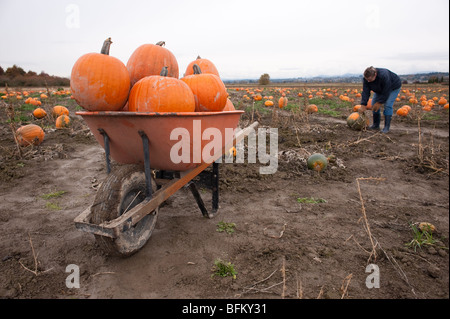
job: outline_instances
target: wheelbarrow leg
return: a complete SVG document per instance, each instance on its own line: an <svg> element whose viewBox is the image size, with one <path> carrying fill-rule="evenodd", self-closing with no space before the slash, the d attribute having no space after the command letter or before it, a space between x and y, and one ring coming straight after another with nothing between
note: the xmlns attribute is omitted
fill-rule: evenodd
<svg viewBox="0 0 450 319"><path fill-rule="evenodd" d="M217 212L219 207L219 163L215 162L213 164L212 184L212 205L213 211Z"/></svg>
<svg viewBox="0 0 450 319"><path fill-rule="evenodd" d="M219 164L215 162L213 163L212 182L212 210L208 211L208 209L206 208L194 182L191 181L188 185L201 211L203 216L207 218L212 218L218 213L219 203L218 205L219 199Z"/></svg>
<svg viewBox="0 0 450 319"><path fill-rule="evenodd" d="M110 154L109 137L105 131L101 128L98 129L98 130L102 135L104 139L104 145L106 160L107 173L108 175L111 171L110 156Z"/></svg>
<svg viewBox="0 0 450 319"><path fill-rule="evenodd" d="M141 136L143 144L144 158L144 165L146 181L146 198L151 198L152 196L151 175L150 160L149 153L149 141L147 136L143 131L139 131L139 135Z"/></svg>

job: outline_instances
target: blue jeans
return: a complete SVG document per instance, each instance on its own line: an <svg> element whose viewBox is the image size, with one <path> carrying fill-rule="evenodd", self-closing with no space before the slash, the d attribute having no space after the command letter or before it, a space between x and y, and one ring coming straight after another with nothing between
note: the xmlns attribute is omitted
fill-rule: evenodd
<svg viewBox="0 0 450 319"><path fill-rule="evenodd" d="M383 115L386 116L386 115L391 116L393 115L393 105L399 93L401 88L394 90L390 93L390 94L388 98L384 104L384 108ZM372 99L372 104L373 106L376 102L378 97L376 93L374 91L374 95ZM380 113L381 108L376 112L372 112L375 113Z"/></svg>

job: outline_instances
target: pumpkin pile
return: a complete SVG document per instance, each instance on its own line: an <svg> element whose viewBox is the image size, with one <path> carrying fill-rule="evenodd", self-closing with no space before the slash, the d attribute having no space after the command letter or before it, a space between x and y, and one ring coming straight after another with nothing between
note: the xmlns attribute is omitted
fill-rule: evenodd
<svg viewBox="0 0 450 319"><path fill-rule="evenodd" d="M52 109L52 115L56 118L55 123L55 127L58 129L66 127L68 127L70 123L69 111L65 106L59 105L55 105ZM38 107L37 108L33 110L32 115L37 119L41 119L47 116L47 113L44 108Z"/></svg>
<svg viewBox="0 0 450 319"><path fill-rule="evenodd" d="M144 44L138 47L131 55L126 65L118 59L109 55L110 47L112 43L111 38L107 38L104 42L100 53L88 53L80 57L75 63L72 69L70 85L73 97L78 105L89 111L118 111L141 112L220 112L226 110L234 110L234 106L228 98L227 91L214 64L207 59L203 59L199 56L188 65L183 77L179 79L179 67L174 54L165 47L165 42L161 41L155 44Z"/></svg>
<svg viewBox="0 0 450 319"><path fill-rule="evenodd" d="M397 115L402 117L406 117L411 109L412 108L408 105L403 105L403 106L399 108L396 112Z"/></svg>

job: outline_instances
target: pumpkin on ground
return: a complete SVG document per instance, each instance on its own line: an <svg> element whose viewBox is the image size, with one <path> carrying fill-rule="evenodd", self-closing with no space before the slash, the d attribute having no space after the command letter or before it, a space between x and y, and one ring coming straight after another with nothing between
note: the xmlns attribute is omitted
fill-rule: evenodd
<svg viewBox="0 0 450 319"><path fill-rule="evenodd" d="M426 105L422 108L423 111L430 112L432 109L432 107L428 104Z"/></svg>
<svg viewBox="0 0 450 319"><path fill-rule="evenodd" d="M70 124L70 119L68 115L63 114L59 116L58 116L55 123L56 128L59 128L57 129L68 127Z"/></svg>
<svg viewBox="0 0 450 319"><path fill-rule="evenodd" d="M411 111L411 107L408 105L404 105L401 107L407 109L408 112Z"/></svg>
<svg viewBox="0 0 450 319"><path fill-rule="evenodd" d="M432 224L427 222L420 222L418 228L421 230L419 231L425 232L432 233L436 231L436 227Z"/></svg>
<svg viewBox="0 0 450 319"><path fill-rule="evenodd" d="M442 106L446 104L447 104L447 100L443 97L441 97L438 102L438 105Z"/></svg>
<svg viewBox="0 0 450 319"><path fill-rule="evenodd" d="M191 75L195 73L194 70L194 64L198 65L202 71L202 73L208 73L217 75L220 78L219 73L216 67L210 60L202 58L199 55L196 60L189 63L186 69L184 76Z"/></svg>
<svg viewBox="0 0 450 319"><path fill-rule="evenodd" d="M145 76L160 75L162 68L167 67L168 71L167 77L179 78L179 70L177 61L173 53L164 47L165 43L164 41L160 41L155 44L144 44L140 46L133 52L128 61L126 67L128 70L132 86Z"/></svg>
<svg viewBox="0 0 450 319"><path fill-rule="evenodd" d="M147 76L138 81L133 87L130 93L128 104L128 111L133 112L194 112L196 105L194 94L186 83L176 78L167 76L167 68L163 68L160 75Z"/></svg>
<svg viewBox="0 0 450 319"><path fill-rule="evenodd" d="M361 107L361 105L355 105L353 108L353 112L357 112Z"/></svg>
<svg viewBox="0 0 450 319"><path fill-rule="evenodd" d="M52 114L57 117L61 115L69 115L69 111L66 107L59 105L55 105L52 110Z"/></svg>
<svg viewBox="0 0 450 319"><path fill-rule="evenodd" d="M109 55L109 51L112 41L109 37L104 43L102 48L101 53L89 53L84 55L77 60L72 69L70 84L72 95L78 104L85 109L89 111L118 111L124 106L127 100L130 89L130 77L128 71L123 62L116 58Z"/></svg>
<svg viewBox="0 0 450 319"><path fill-rule="evenodd" d="M287 106L288 99L286 98L288 97L282 96L281 96L278 102L278 104L279 108L283 108L283 107Z"/></svg>
<svg viewBox="0 0 450 319"><path fill-rule="evenodd" d="M351 129L356 130L361 130L365 128L369 125L369 120L365 115L361 114L358 112L353 112L348 116L347 120L347 124Z"/></svg>
<svg viewBox="0 0 450 319"><path fill-rule="evenodd" d="M311 105L308 105L306 110L308 114L309 113L313 113L318 112L318 108L317 105L313 104L309 104Z"/></svg>
<svg viewBox="0 0 450 319"><path fill-rule="evenodd" d="M200 112L215 112L223 110L227 102L228 94L225 86L220 78L213 74L203 73L198 65L194 63L194 74L186 76L180 79L192 90L195 97L195 111Z"/></svg>
<svg viewBox="0 0 450 319"><path fill-rule="evenodd" d="M35 109L32 113L35 118L40 119L46 116L47 115L46 111L42 108L39 108L39 107Z"/></svg>
<svg viewBox="0 0 450 319"><path fill-rule="evenodd" d="M262 99L262 98L261 94L257 94L253 96L253 99L256 101L261 101Z"/></svg>
<svg viewBox="0 0 450 319"><path fill-rule="evenodd" d="M308 157L307 161L307 165L309 169L314 170L318 172L320 172L326 169L328 164L328 159L324 155L319 153L315 153Z"/></svg>
<svg viewBox="0 0 450 319"><path fill-rule="evenodd" d="M265 101L264 105L265 103L265 107L266 106L270 107L274 105L273 101L269 100Z"/></svg>
<svg viewBox="0 0 450 319"><path fill-rule="evenodd" d="M41 144L44 139L45 134L42 128L39 126L35 124L28 124L17 128L16 133L17 140L20 146L37 145Z"/></svg>
<svg viewBox="0 0 450 319"><path fill-rule="evenodd" d="M396 113L398 116L405 117L408 115L409 111L407 108L403 107L402 107L398 109Z"/></svg>

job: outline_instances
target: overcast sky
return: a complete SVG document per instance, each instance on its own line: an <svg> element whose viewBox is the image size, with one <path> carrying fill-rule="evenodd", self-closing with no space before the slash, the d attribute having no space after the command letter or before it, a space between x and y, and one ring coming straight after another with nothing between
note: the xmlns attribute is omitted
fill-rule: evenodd
<svg viewBox="0 0 450 319"><path fill-rule="evenodd" d="M4 70L15 64L27 71L46 72L52 75L69 77L74 63L82 55L89 52L99 52L105 39L111 37L113 42L110 53L126 64L133 51L142 44L166 41L166 46L177 58L181 77L189 63L199 55L212 61L223 79L259 78L261 74L268 73L271 78L298 77L352 73L361 74L367 66L386 67L399 74L416 73L432 71L449 72L449 0L443 0L346 0L269 0L228 0L150 1L76 0L0 0L0 65Z"/></svg>

